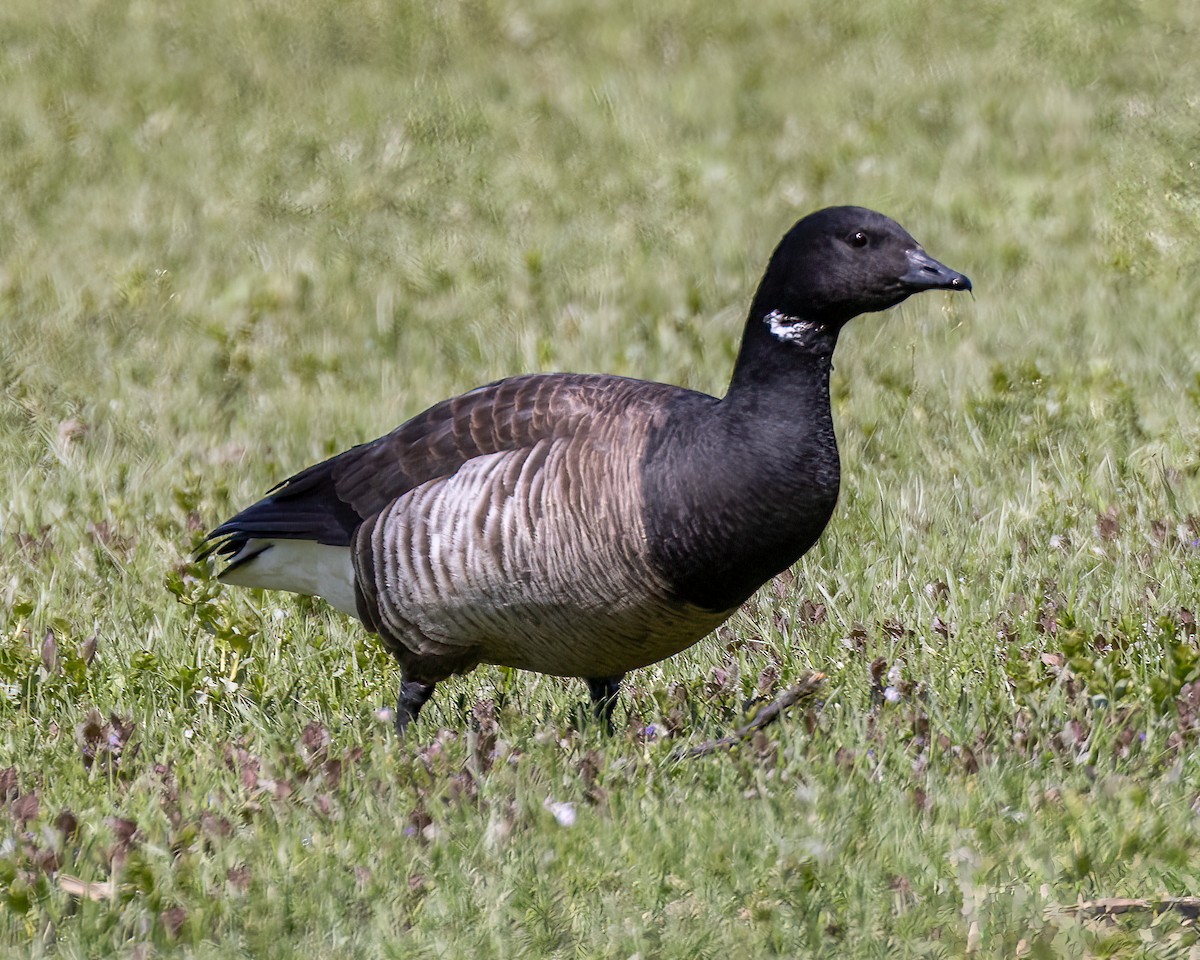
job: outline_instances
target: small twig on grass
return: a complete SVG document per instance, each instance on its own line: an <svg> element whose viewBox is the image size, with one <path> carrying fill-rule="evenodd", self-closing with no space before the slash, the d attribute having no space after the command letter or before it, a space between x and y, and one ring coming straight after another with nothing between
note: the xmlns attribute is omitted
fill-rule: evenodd
<svg viewBox="0 0 1200 960"><path fill-rule="evenodd" d="M708 755L732 746L750 737L757 731L777 721L784 711L801 701L809 698L817 691L825 679L824 673L814 672L806 676L758 712L750 722L734 731L731 735L717 739L704 742L695 746L677 751L671 756L673 760L689 759Z"/></svg>
<svg viewBox="0 0 1200 960"><path fill-rule="evenodd" d="M1071 904L1058 905L1047 909L1046 914L1048 918L1052 915L1061 913L1071 915L1083 919L1110 919L1123 914L1148 912L1157 915L1173 911L1189 919L1200 918L1200 896L1176 897L1152 899L1128 898L1105 898Z"/></svg>

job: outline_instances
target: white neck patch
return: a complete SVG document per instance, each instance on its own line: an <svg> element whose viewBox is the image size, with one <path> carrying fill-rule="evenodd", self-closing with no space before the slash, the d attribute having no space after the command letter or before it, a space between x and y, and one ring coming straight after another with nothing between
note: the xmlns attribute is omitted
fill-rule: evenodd
<svg viewBox="0 0 1200 960"><path fill-rule="evenodd" d="M773 310L763 318L771 334L778 340L794 342L805 340L819 329L820 325L811 321L785 314L777 310Z"/></svg>

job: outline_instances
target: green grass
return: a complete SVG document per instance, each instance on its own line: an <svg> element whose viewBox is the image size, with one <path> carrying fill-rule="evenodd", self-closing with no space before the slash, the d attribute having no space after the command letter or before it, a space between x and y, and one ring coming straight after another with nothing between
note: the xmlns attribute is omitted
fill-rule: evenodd
<svg viewBox="0 0 1200 960"><path fill-rule="evenodd" d="M1196 608L1200 529L1200 134L1200 6L1185 2L751 4L255 2L9 0L0 15L0 947L6 955L81 957L714 957L1197 956L1200 936L1174 916L1083 926L1052 911L1079 898L1200 894ZM976 285L976 300L930 294L846 330L833 385L844 466L843 497L826 538L793 572L762 591L717 637L631 678L615 739L573 725L582 685L488 668L445 685L405 744L375 714L393 698L399 674L369 636L316 601L219 589L184 566L199 534L291 472L473 385L526 370L600 370L722 391L752 289L778 236L805 211L847 201L884 209ZM671 752L739 723L745 700L816 668L829 676L819 703L792 713L755 748L679 763ZM548 802L575 803L575 826L558 823Z"/></svg>

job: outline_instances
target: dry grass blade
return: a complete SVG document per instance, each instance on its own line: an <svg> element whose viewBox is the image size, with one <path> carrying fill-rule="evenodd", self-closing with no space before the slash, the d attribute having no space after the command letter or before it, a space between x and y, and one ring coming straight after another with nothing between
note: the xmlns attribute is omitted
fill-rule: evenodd
<svg viewBox="0 0 1200 960"><path fill-rule="evenodd" d="M825 673L813 672L794 685L757 713L750 722L734 731L731 735L702 743L675 753L671 759L679 760L705 756L733 746L749 738L757 731L770 725L778 720L784 711L815 694L825 679Z"/></svg>
<svg viewBox="0 0 1200 960"><path fill-rule="evenodd" d="M1152 913L1156 915L1173 912L1190 919L1200 918L1200 897L1192 896L1150 899L1132 898L1105 898L1051 907L1046 911L1047 917L1064 914L1081 919L1111 919L1123 914L1136 913Z"/></svg>
<svg viewBox="0 0 1200 960"><path fill-rule="evenodd" d="M87 882L76 877L63 874L59 874L58 881L60 888L69 895L77 898L98 901L115 899L117 892L117 884L112 880L100 882Z"/></svg>

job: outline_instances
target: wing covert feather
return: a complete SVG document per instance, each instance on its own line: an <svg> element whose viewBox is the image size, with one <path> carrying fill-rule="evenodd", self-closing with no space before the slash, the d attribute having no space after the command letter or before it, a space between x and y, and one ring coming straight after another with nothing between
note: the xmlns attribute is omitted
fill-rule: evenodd
<svg viewBox="0 0 1200 960"><path fill-rule="evenodd" d="M268 495L216 529L208 536L216 551L231 557L253 538L309 539L336 546L350 545L358 525L421 484L454 474L465 464L478 457L531 447L540 441L572 436L596 417L619 412L629 405L644 406L647 412L663 407L673 396L690 392L678 387L605 375L546 374L522 376L501 380L438 403L376 440L362 444L298 473L271 490Z"/></svg>

